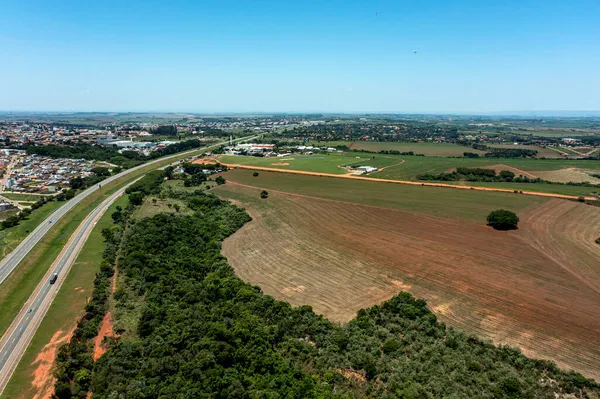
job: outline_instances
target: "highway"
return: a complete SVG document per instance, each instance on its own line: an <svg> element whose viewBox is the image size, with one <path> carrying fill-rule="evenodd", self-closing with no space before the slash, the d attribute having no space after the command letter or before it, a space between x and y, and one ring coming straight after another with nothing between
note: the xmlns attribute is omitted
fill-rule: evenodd
<svg viewBox="0 0 600 399"><path fill-rule="evenodd" d="M100 188L97 184L80 193L55 211L50 215L41 223L9 254L0 261L0 286L12 272L35 246L53 226L60 219L84 199ZM99 184L103 186L132 173L142 168L167 160L202 151L208 150L228 143L228 141L224 141L209 146L171 155L157 159L124 171L116 175L109 177ZM254 135L233 140L235 142L251 140L261 136L259 135Z"/></svg>
<svg viewBox="0 0 600 399"><path fill-rule="evenodd" d="M118 190L107 198L91 212L77 228L52 265L0 340L0 395L1 395L48 310L70 269L96 223L109 207L125 190L132 182ZM83 199L98 189L97 185L84 191L53 213L45 220L10 254L0 264L0 284L10 273L49 230L54 224ZM228 143L221 142L209 146L157 159L120 173L105 180L100 184L104 185L146 166L185 155L207 150ZM253 140L261 135L254 135L233 140L240 141ZM55 284L50 284L50 278L55 273L59 274Z"/></svg>
<svg viewBox="0 0 600 399"><path fill-rule="evenodd" d="M128 185L121 188L106 199L87 216L70 238L68 242L32 294L0 341L0 396L16 367L52 303L71 267L75 262L80 251L97 222L110 206L125 190ZM50 284L49 280L54 273L59 274L56 283Z"/></svg>

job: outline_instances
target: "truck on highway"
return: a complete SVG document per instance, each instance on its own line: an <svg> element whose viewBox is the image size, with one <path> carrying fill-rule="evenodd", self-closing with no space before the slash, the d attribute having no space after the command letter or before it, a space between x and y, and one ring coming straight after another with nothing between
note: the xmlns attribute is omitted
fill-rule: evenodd
<svg viewBox="0 0 600 399"><path fill-rule="evenodd" d="M54 284L57 281L58 275L57 273L54 273L50 279L50 284Z"/></svg>

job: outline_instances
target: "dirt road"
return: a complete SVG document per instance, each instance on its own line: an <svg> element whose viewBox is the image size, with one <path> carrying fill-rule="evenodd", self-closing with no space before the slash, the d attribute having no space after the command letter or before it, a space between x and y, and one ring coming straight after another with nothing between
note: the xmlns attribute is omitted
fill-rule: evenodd
<svg viewBox="0 0 600 399"><path fill-rule="evenodd" d="M302 171L296 170L289 170L273 168L234 164L221 163L230 168L235 168L273 172L297 174L321 177L326 177L339 178L387 183L402 184L408 185L451 188L484 191L489 191L510 193L514 193L514 190L508 189L493 188L466 186L439 183L419 182L400 180L396 180L377 178L373 178L351 175L343 175ZM576 200L578 196L526 191L520 191L519 194L529 195ZM593 201L598 198L586 196L585 199Z"/></svg>

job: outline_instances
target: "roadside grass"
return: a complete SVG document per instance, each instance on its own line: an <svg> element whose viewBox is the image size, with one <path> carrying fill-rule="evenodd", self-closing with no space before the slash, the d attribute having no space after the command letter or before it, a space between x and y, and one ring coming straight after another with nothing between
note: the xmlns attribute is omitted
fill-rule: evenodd
<svg viewBox="0 0 600 399"><path fill-rule="evenodd" d="M71 330L80 316L84 313L84 307L92 293L94 276L99 270L105 245L101 232L103 228L112 226L111 213L118 204L124 208L127 204L127 195L123 195L115 201L94 227L59 291L23 356L4 392L5 397L20 397L27 398L34 397L37 389L32 384L37 366L34 362L37 356L50 341L54 334L60 331L66 332Z"/></svg>
<svg viewBox="0 0 600 399"><path fill-rule="evenodd" d="M47 197L47 195L35 195L31 194L19 193L4 192L0 195L14 201L30 201L35 202L44 197Z"/></svg>
<svg viewBox="0 0 600 399"><path fill-rule="evenodd" d="M0 253L3 257L14 250L25 237L32 231L47 217L53 212L65 203L65 202L52 201L45 204L41 207L31 212L27 219L20 221L19 225L0 231Z"/></svg>
<svg viewBox="0 0 600 399"><path fill-rule="evenodd" d="M18 201L20 205L25 206L30 206L34 204L35 202L22 201Z"/></svg>
<svg viewBox="0 0 600 399"><path fill-rule="evenodd" d="M142 168L132 173L103 186L82 201L57 222L37 245L0 286L0 332L0 337L4 333L18 312L22 307L50 266L56 258L71 235L90 212L107 197L120 187L151 171L204 151L204 148L198 151L159 162Z"/></svg>
<svg viewBox="0 0 600 399"><path fill-rule="evenodd" d="M508 193L491 192L434 187L426 187L353 180L260 171L260 175L254 178L252 170L235 169L222 174L229 182L224 185L211 189L216 193L229 190L228 183L233 187L235 182L268 190L276 190L303 195L328 199L416 212L447 218L462 219L484 224L489 211L502 208L519 212L542 204L548 200L546 198Z"/></svg>

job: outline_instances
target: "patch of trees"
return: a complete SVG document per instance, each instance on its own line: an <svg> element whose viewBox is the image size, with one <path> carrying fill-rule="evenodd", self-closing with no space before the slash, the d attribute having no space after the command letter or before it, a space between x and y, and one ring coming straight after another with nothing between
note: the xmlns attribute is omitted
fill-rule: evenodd
<svg viewBox="0 0 600 399"><path fill-rule="evenodd" d="M514 212L502 209L491 212L487 217L487 224L497 230L510 230L517 229L518 227L519 218Z"/></svg>
<svg viewBox="0 0 600 399"><path fill-rule="evenodd" d="M491 152L485 153L484 157L489 158L518 158L535 157L538 151L529 149L509 148L491 148Z"/></svg>
<svg viewBox="0 0 600 399"><path fill-rule="evenodd" d="M464 152L463 155L466 158L478 158L480 157L479 154L470 152Z"/></svg>
<svg viewBox="0 0 600 399"><path fill-rule="evenodd" d="M142 178L131 185L125 190L128 195L129 193L129 201L134 205L141 205L145 196L152 194L156 194L160 192L160 187L166 176L165 170L155 170L149 172Z"/></svg>
<svg viewBox="0 0 600 399"><path fill-rule="evenodd" d="M94 367L93 352L93 340L98 334L103 319L108 309L108 299L111 293L110 280L114 273L114 264L116 260L117 252L122 237L125 220L122 209L118 207L112 215L113 220L116 224L110 228L103 228L102 233L105 243L101 267L94 280L94 286L91 298L85 307L85 312L78 322L75 330L69 342L60 347L57 353L54 375L56 379L55 386L55 397L60 399L73 398L86 398L91 386Z"/></svg>
<svg viewBox="0 0 600 399"><path fill-rule="evenodd" d="M96 399L120 397L156 398L161 397L203 397L236 398L248 397L337 398L358 397L399 398L554 398L555 394L581 397L600 394L600 386L576 373L560 371L553 362L529 359L518 350L494 345L445 326L428 310L426 302L403 292L380 305L359 311L356 318L343 327L314 313L309 306L293 307L263 294L260 289L240 281L220 253L221 242L250 219L244 211L199 190L191 194L176 193L194 213L190 215L162 214L136 221L127 228L120 253L119 269L123 274L123 290L115 297L117 309L135 309L136 321L126 340L120 340L95 363L91 379L91 391ZM357 378L346 378L343 373L351 374Z"/></svg>
<svg viewBox="0 0 600 399"><path fill-rule="evenodd" d="M478 168L458 167L455 171L450 173L430 174L417 175L417 179L421 180L438 181L459 181L484 182L516 182L539 183L543 183L544 180L537 178L533 179L525 176L517 176L512 172L507 170L503 170L498 175L494 169Z"/></svg>
<svg viewBox="0 0 600 399"><path fill-rule="evenodd" d="M115 164L125 168L130 168L148 161L154 159L173 154L198 148L203 145L199 140L193 139L178 142L152 152L146 156L134 151L123 151L120 154L116 148L105 147L86 144L78 144L65 146L53 145L29 145L24 148L28 154L36 154L56 158L64 158L94 160L103 161Z"/></svg>
<svg viewBox="0 0 600 399"><path fill-rule="evenodd" d="M154 129L151 129L150 132L151 134L155 135L176 137L178 134L177 127L173 125L161 125Z"/></svg>

